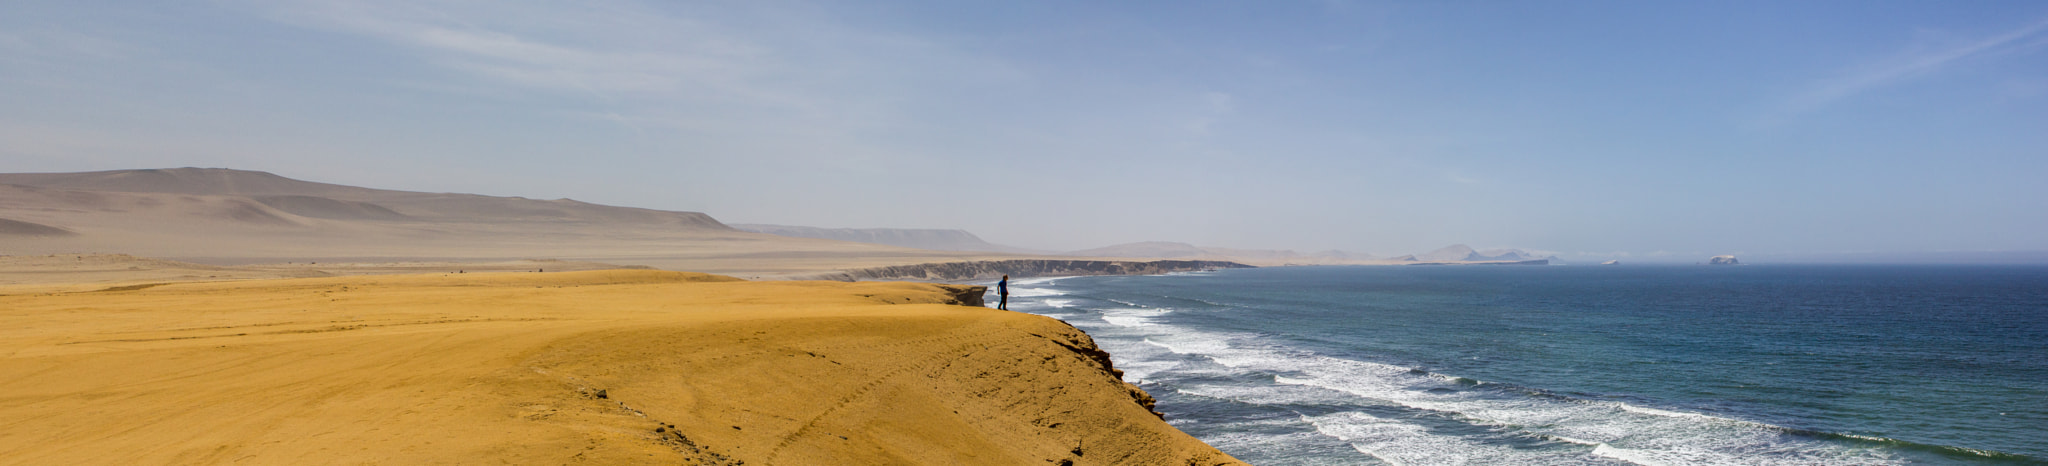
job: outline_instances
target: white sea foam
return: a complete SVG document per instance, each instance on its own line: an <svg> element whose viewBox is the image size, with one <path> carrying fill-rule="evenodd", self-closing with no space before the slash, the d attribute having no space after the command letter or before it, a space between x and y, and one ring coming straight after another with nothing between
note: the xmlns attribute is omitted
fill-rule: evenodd
<svg viewBox="0 0 2048 466"><path fill-rule="evenodd" d="M1342 412L1321 416L1302 416L1302 420L1314 426L1319 433L1345 441L1358 451L1395 465L1493 465L1579 465L1590 463L1583 454L1569 451L1520 449L1505 445L1479 441L1458 436L1437 434L1420 425L1396 419L1384 419L1357 412Z"/></svg>
<svg viewBox="0 0 2048 466"><path fill-rule="evenodd" d="M1148 317L1138 316L1103 316L1102 320L1111 324L1126 327L1137 327L1154 325Z"/></svg>
<svg viewBox="0 0 2048 466"><path fill-rule="evenodd" d="M1161 308L1128 308L1116 309L1100 310L1103 322L1122 327L1138 327L1155 325L1154 318L1173 312L1173 309Z"/></svg>
<svg viewBox="0 0 2048 466"><path fill-rule="evenodd" d="M1050 285L1059 280L1071 277L1039 277L1035 278L1026 278L1011 280L1011 286L1030 285Z"/></svg>
<svg viewBox="0 0 2048 466"><path fill-rule="evenodd" d="M1194 331L1176 326L1155 324L1144 329L1158 333L1144 337L1139 341L1181 355L1196 355L1243 373L1272 373L1275 384L1311 387L1350 395L1353 401L1388 405L1446 415L1458 422L1564 441L1587 448L1517 449L1430 431L1399 419L1387 420L1351 412L1309 418L1320 432L1345 439L1361 451L1395 464L1579 464L1618 461L1637 464L1756 464L1847 465L1895 464L1899 461L1880 452L1855 449L1785 433L1785 429L1758 423L1623 403L1534 396L1526 392L1460 383L1461 378L1393 365L1330 357L1247 344L1246 337ZM1299 396L1274 392L1271 386L1223 390L1210 387L1182 392L1258 404L1284 405L1303 402Z"/></svg>
<svg viewBox="0 0 2048 466"><path fill-rule="evenodd" d="M1213 422L1202 427L1210 431L1201 439L1206 443L1250 461L1256 461L1260 464L1286 464L1290 465L1309 464L1332 464L1329 458L1303 458L1303 450L1308 449L1324 449L1345 444L1309 429L1299 429L1302 425L1299 419L1291 417L1249 420L1236 420ZM1168 419L1177 426L1197 424L1188 418Z"/></svg>
<svg viewBox="0 0 2048 466"><path fill-rule="evenodd" d="M1032 297L1063 296L1067 294L1063 291L1051 288L1025 288L1014 284L1010 287L1011 297Z"/></svg>
<svg viewBox="0 0 2048 466"><path fill-rule="evenodd" d="M1199 339L1184 341L1170 341L1162 335L1157 337L1145 338L1141 341L1147 344L1163 348L1170 352L1180 354L1206 354L1221 350L1228 349L1228 344L1223 341Z"/></svg>
<svg viewBox="0 0 2048 466"><path fill-rule="evenodd" d="M1589 446L1594 446L1605 445L1598 442L1589 441L1554 435L1550 435L1548 438L1566 442Z"/></svg>
<svg viewBox="0 0 2048 466"><path fill-rule="evenodd" d="M1614 447L1605 443L1601 443L1596 445L1591 455L1619 460L1646 466L1665 466L1668 465L1652 455L1648 455L1638 451Z"/></svg>
<svg viewBox="0 0 2048 466"><path fill-rule="evenodd" d="M1160 371L1173 370L1180 367L1183 363L1182 359L1171 357L1161 357L1171 355L1161 348L1143 345L1134 345L1130 347L1114 348L1113 356L1116 367L1124 373L1123 379L1127 382L1136 383L1143 383L1150 375Z"/></svg>
<svg viewBox="0 0 2048 466"><path fill-rule="evenodd" d="M1412 416L1381 419L1356 410L1301 417L1319 434L1344 441L1358 451L1393 464L1617 464L1872 465L1901 463L1879 450L1852 448L1786 433L1784 429L1752 422L1616 402L1549 397L1395 365L1323 356L1268 344L1256 336L1199 331L1159 320L1173 310L1114 300L1123 306L1094 309L1073 306L1074 300L1061 300L1061 311L1092 312L1101 324L1078 320L1115 359L1128 382L1146 382L1165 375L1215 377L1269 374L1274 384L1176 385L1179 393L1256 404L1287 406L1379 405L1411 410ZM1474 437L1470 428L1451 433L1432 431L1419 417L1476 427L1496 438ZM1539 448L1516 448L1497 440L1502 436L1554 439L1561 443ZM1263 443L1246 437L1232 443Z"/></svg>
<svg viewBox="0 0 2048 466"><path fill-rule="evenodd" d="M1041 301L1046 305L1055 308L1068 308L1073 307L1074 300L1068 299L1045 299Z"/></svg>
<svg viewBox="0 0 2048 466"><path fill-rule="evenodd" d="M1158 361L1154 360L1126 363L1118 363L1117 368L1124 372L1123 380L1130 383L1137 384L1145 383L1150 376L1159 372L1177 369L1182 363L1175 361Z"/></svg>

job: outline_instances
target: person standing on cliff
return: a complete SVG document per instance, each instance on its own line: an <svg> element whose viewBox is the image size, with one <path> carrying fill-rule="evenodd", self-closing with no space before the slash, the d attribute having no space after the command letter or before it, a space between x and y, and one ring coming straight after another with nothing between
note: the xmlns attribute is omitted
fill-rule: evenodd
<svg viewBox="0 0 2048 466"><path fill-rule="evenodd" d="M1009 276L1006 273L998 283L997 287L999 298L999 303L997 309L1002 310L1007 310L1007 298L1008 294L1007 284Z"/></svg>

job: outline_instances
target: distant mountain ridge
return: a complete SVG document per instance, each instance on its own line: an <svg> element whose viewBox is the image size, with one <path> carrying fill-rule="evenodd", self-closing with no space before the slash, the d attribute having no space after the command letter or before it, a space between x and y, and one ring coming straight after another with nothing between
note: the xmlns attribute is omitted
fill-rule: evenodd
<svg viewBox="0 0 2048 466"><path fill-rule="evenodd" d="M1480 251L1463 244L1456 244L1425 253L1406 257L1412 257L1414 261L1425 262L1481 262L1547 260L1556 261L1556 256L1541 256L1518 249L1493 249Z"/></svg>
<svg viewBox="0 0 2048 466"><path fill-rule="evenodd" d="M451 193L432 193L375 189L298 180L259 171L190 167L184 168L127 170L69 173L0 173L0 185L12 185L12 189L0 190L0 199L22 200L21 204L50 204L97 210L109 208L108 203L122 204L121 210L134 213L168 209L193 209L212 212L248 222L283 226L308 224L299 218L392 222L396 221L514 223L629 223L691 229L732 231L728 226L702 213L598 205L568 199L548 200ZM185 195L170 200L129 196L122 193Z"/></svg>
<svg viewBox="0 0 2048 466"><path fill-rule="evenodd" d="M185 168L143 169L56 173L0 173L0 183L58 189L115 192L258 196L273 195L335 196L366 196L389 191L292 179L266 172L219 168Z"/></svg>
<svg viewBox="0 0 2048 466"><path fill-rule="evenodd" d="M1175 259L1197 259L1239 262L1261 266L1280 265L1332 265L1377 263L1383 260L1370 254L1335 250L1306 253L1289 250L1271 250L1206 247L1176 242L1150 241L1121 244L1098 248L1070 251L1062 254L1076 256Z"/></svg>
<svg viewBox="0 0 2048 466"><path fill-rule="evenodd" d="M794 237L860 242L923 249L949 251L970 251L1016 253L1037 253L1042 252L1026 249L989 243L969 231L954 229L849 228L832 228L763 224L730 224L733 228L744 231Z"/></svg>
<svg viewBox="0 0 2048 466"><path fill-rule="evenodd" d="M76 233L60 228L33 223L0 218L0 237L8 236L31 237L52 237L75 236Z"/></svg>
<svg viewBox="0 0 2048 466"><path fill-rule="evenodd" d="M0 256L70 253L117 253L221 265L291 262L345 263L514 261L538 258L599 262L727 274L753 279L770 279L877 266L1021 258L1018 254L929 250L869 243L782 236L736 230L704 213L602 205L573 200L385 190L299 180L260 171L189 167L68 173L0 173Z"/></svg>

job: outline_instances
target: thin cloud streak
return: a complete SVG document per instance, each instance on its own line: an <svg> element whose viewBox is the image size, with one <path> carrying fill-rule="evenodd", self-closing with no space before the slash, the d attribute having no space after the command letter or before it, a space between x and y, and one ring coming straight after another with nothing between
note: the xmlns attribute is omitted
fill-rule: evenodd
<svg viewBox="0 0 2048 466"><path fill-rule="evenodd" d="M712 24L630 6L565 14L559 11L535 11L518 4L446 2L347 2L309 1L265 6L271 18L284 23L366 37L408 49L433 66L456 71L487 82L530 89L583 94L609 104L631 101L736 105L809 114L827 114L820 97L773 83L801 68L770 46L749 41L737 32L720 30Z"/></svg>
<svg viewBox="0 0 2048 466"><path fill-rule="evenodd" d="M1928 52L1903 54L1886 66L1836 79L1792 100L1785 113L1799 113L1814 110L1835 102L1917 76L1937 72L1959 61L1974 57L2035 48L2043 42L2039 41L2012 47L2007 46L2048 32L2048 20L2042 20L2017 30L1960 46Z"/></svg>

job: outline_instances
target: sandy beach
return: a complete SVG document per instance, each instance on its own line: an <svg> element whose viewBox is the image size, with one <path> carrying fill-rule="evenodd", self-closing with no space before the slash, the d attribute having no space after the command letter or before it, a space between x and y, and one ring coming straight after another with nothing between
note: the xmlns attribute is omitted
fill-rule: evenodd
<svg viewBox="0 0 2048 466"><path fill-rule="evenodd" d="M0 286L0 347L0 464L416 464L421 463L770 464L1237 464L1235 460L1167 425L1144 405L1151 397L1121 381L1088 336L1055 319L970 306L980 295L975 287L906 283L750 282L709 274L640 270L343 276L109 286L86 291L34 283Z"/></svg>

